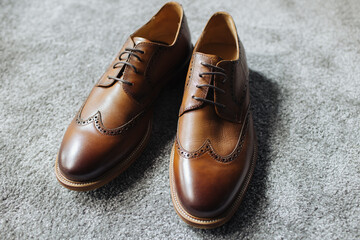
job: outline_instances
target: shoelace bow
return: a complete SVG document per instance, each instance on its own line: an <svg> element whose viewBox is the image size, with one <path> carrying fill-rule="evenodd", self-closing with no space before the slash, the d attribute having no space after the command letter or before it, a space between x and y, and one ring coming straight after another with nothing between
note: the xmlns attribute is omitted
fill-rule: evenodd
<svg viewBox="0 0 360 240"><path fill-rule="evenodd" d="M214 72L203 72L199 74L199 78L200 76L201 78L205 75L216 76L214 75L219 75L224 77L222 83L225 83L227 79L227 77L224 69L213 65L201 62L202 65L209 68L216 70L218 71ZM226 107L226 105L209 100L205 98L195 97L197 96L192 95L192 98L196 100L205 102L224 108ZM206 87L214 89L216 91L220 92L224 94L226 93L225 90L222 89L213 85L214 83L212 84L204 84L196 85L197 89L198 88Z"/></svg>
<svg viewBox="0 0 360 240"><path fill-rule="evenodd" d="M142 60L136 53L139 53L144 54L144 51L138 49L132 48L125 48L125 52L124 50L119 56L119 60L121 61L114 63L113 68L119 68L117 67L126 65L129 66L133 69L135 73L138 73L138 71L136 67L132 64L128 62L124 61L122 61L124 59L120 58L125 54L128 54L128 57L132 56L136 57L139 61L143 61ZM108 79L112 79L123 83L131 86L134 84L124 79L119 78L112 76L107 76Z"/></svg>

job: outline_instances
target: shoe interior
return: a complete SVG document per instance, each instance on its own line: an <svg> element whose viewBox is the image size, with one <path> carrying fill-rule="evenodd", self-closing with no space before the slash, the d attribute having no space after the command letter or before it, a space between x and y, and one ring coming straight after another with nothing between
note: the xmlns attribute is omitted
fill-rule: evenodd
<svg viewBox="0 0 360 240"><path fill-rule="evenodd" d="M154 42L158 42L169 45L172 45L175 41L179 32L181 24L183 12L181 5L177 3L173 2L169 2L163 6L155 16L146 24L135 32L132 36L135 37L141 37L149 40Z"/></svg>
<svg viewBox="0 0 360 240"><path fill-rule="evenodd" d="M237 60L239 57L239 50L237 33L235 25L233 20L231 16L226 13L220 12L213 15L207 24L198 42L196 51L201 52L207 54L211 54L216 55L220 57L225 60Z"/></svg>

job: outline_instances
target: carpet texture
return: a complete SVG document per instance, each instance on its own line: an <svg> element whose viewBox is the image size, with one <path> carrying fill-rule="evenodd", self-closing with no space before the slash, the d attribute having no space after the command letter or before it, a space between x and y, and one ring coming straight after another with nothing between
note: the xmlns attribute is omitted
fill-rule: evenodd
<svg viewBox="0 0 360 240"><path fill-rule="evenodd" d="M149 20L165 1L62 0L50 1L1 0L0 5L0 108L1 112L0 167L0 239L91 239L311 239L360 239L360 233L360 37L360 2L356 0L342 1L335 0L327 1L316 0L300 1L273 0L235 1L194 0L182 1L192 34L192 41L196 41L210 16L218 10L228 11L233 17L246 50L251 74L251 88L252 106L259 145L259 157L253 178L240 208L229 223L215 230L200 230L187 226L176 214L171 203L168 172L169 156L176 131L177 115L182 95L183 83L168 87L157 102L153 132L150 142L144 153L126 172L106 186L95 191L82 193L70 191L60 186L54 177L54 163L65 129L98 79L120 49L128 35Z"/></svg>

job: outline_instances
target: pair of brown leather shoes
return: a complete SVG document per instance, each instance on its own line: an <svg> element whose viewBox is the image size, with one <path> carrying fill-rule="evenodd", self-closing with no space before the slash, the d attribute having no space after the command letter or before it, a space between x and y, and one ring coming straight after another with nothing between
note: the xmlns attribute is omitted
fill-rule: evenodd
<svg viewBox="0 0 360 240"><path fill-rule="evenodd" d="M222 12L215 13L208 22L193 50L189 29L182 7L177 3L171 2L164 5L150 21L130 36L113 62L95 86L66 131L56 161L55 170L57 178L62 185L72 190L85 191L98 188L107 183L129 167L139 156L144 149L149 139L152 124L153 104L161 89L167 84L173 84L182 70L188 67L183 98L179 114L178 129L170 160L170 180L171 194L174 206L179 216L190 225L203 228L212 228L223 224L232 216L238 207L253 173L256 157L256 138L250 109L248 70L244 49L238 37L234 22L229 14Z"/></svg>

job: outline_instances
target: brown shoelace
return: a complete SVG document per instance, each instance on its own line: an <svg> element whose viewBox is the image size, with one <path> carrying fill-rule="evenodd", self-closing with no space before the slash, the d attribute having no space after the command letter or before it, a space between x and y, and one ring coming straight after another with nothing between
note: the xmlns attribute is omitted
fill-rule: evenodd
<svg viewBox="0 0 360 240"><path fill-rule="evenodd" d="M114 63L113 68L117 68L120 66L125 66L123 65L129 66L133 69L135 73L138 73L138 71L136 67L132 64L126 61L122 61L124 59L120 58L125 54L128 54L128 59L131 55L132 56L136 57L139 61L143 61L142 60L136 53L139 53L144 54L144 51L138 49L130 48L125 48L125 52L124 50L119 56L119 60L121 61ZM112 79L128 85L132 85L134 84L124 79L112 76L107 76L108 79Z"/></svg>
<svg viewBox="0 0 360 240"><path fill-rule="evenodd" d="M223 76L224 78L222 82L223 83L225 83L227 79L227 77L224 69L213 65L201 62L202 65L209 68L216 70L217 71L211 72L204 72L199 74L199 78L200 76L201 78L205 75L209 75L213 77L213 76L218 75ZM226 107L226 105L204 98L197 97L193 95L192 94L192 98L196 100L205 102L224 108ZM216 91L220 92L224 94L226 93L225 90L215 86L214 83L212 84L204 84L196 85L197 89L198 88L206 87L214 89Z"/></svg>

